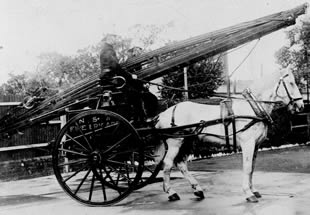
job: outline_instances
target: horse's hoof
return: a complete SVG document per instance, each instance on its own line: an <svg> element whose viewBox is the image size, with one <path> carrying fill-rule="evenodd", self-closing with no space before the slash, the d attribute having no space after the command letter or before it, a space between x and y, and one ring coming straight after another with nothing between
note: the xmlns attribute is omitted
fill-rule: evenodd
<svg viewBox="0 0 310 215"><path fill-rule="evenodd" d="M256 191L257 192L253 192L254 196L257 198L261 198L262 197L260 193Z"/></svg>
<svg viewBox="0 0 310 215"><path fill-rule="evenodd" d="M204 199L205 198L204 195L203 191L195 191L194 194L196 196L200 198L200 199Z"/></svg>
<svg viewBox="0 0 310 215"><path fill-rule="evenodd" d="M252 196L251 196L247 198L246 197L247 202L253 203L257 203L258 201L258 200L254 195Z"/></svg>
<svg viewBox="0 0 310 215"><path fill-rule="evenodd" d="M178 194L176 193L174 193L174 194L168 197L169 201L175 201L180 200L180 198Z"/></svg>

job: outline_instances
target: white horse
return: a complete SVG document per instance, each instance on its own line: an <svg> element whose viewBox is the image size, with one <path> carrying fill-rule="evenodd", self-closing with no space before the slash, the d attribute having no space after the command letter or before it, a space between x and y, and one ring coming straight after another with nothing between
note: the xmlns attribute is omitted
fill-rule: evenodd
<svg viewBox="0 0 310 215"><path fill-rule="evenodd" d="M265 79L252 91L257 100L265 110L266 114L270 114L275 104L271 102L282 102L288 106L288 110L292 112L298 112L302 110L304 106L301 94L296 84L292 73L289 69L285 69L278 72L272 73L271 77ZM237 145L241 147L243 158L243 180L242 187L248 202L258 202L257 198L261 197L260 193L254 188L252 177L257 153L259 146L264 140L267 134L267 125L264 121L259 121L245 130L236 134ZM172 123L172 117L176 126L186 125L200 122L201 120L208 121L221 118L220 109L218 105L208 105L189 102L183 102L171 107L159 114L158 121L155 128L170 128ZM189 172L187 167L186 156L182 159L176 159L180 148L184 142L184 138L169 138L166 140L168 145L168 150L163 162L163 189L168 195L170 201L179 200L180 198L176 192L170 185L170 177L171 169L175 163L184 176L189 182L194 190L194 194L200 198L204 198L203 191L197 181ZM202 134L198 135L198 139L202 142L207 143L211 143L226 144L225 138L220 138L225 136L224 128L224 124L216 124L204 128ZM256 116L253 109L247 100L237 99L233 99L232 108L235 116L241 115ZM236 130L243 130L251 121L251 119L236 119Z"/></svg>

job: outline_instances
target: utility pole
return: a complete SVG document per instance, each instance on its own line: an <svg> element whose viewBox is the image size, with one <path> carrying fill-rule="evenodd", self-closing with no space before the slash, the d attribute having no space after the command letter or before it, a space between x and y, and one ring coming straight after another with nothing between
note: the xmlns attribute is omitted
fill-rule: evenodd
<svg viewBox="0 0 310 215"><path fill-rule="evenodd" d="M227 89L227 96L229 97L231 96L230 87L231 89L230 84L230 78L228 66L228 56L226 51L224 54L223 52L223 71L226 79Z"/></svg>
<svg viewBox="0 0 310 215"><path fill-rule="evenodd" d="M309 103L309 78L307 74L306 79L306 84L307 82L306 86L307 100L308 105Z"/></svg>
<svg viewBox="0 0 310 215"><path fill-rule="evenodd" d="M188 100L188 85L187 70L189 68L185 67L184 67L183 71L184 75L184 90L185 88L184 96L185 100Z"/></svg>

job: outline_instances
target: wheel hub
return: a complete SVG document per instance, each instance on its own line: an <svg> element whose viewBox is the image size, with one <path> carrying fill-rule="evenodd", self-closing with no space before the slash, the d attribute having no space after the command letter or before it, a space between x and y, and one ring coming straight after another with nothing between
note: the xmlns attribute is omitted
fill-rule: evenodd
<svg viewBox="0 0 310 215"><path fill-rule="evenodd" d="M101 154L97 151L93 151L95 152L91 153L90 158L91 163L95 164L96 165L100 164L102 160Z"/></svg>

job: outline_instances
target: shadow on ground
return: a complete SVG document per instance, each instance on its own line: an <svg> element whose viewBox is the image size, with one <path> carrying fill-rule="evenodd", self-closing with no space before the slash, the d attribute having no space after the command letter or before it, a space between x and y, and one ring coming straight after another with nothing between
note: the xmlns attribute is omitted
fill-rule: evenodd
<svg viewBox="0 0 310 215"><path fill-rule="evenodd" d="M255 167L255 171L280 172L289 172L306 173L310 173L310 145L304 145L288 148L279 149L264 151L260 151L258 154L256 163ZM242 169L242 154L238 153L239 154L233 154L228 156L211 158L210 159L196 160L189 163L189 169L192 171L206 171L224 169Z"/></svg>

